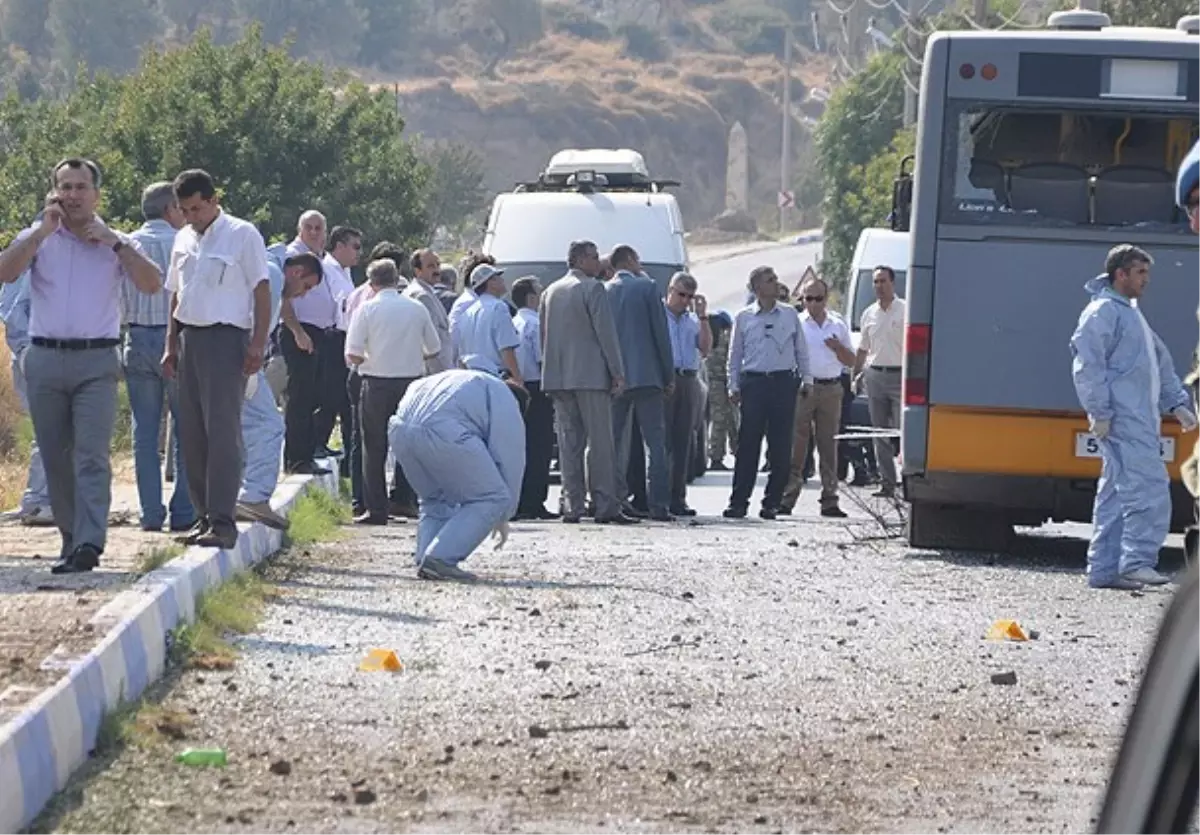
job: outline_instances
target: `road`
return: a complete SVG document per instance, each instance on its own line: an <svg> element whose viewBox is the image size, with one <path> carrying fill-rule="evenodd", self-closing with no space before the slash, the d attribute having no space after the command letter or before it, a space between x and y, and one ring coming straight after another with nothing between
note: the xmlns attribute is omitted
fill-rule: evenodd
<svg viewBox="0 0 1200 835"><path fill-rule="evenodd" d="M843 497L848 522L820 518L812 488L803 493L795 516L774 522L723 520L730 474L713 472L693 485L688 500L701 514L695 521L617 529L595 525L517 524L504 551L481 550L470 562L484 582L471 586L418 582L412 568L413 525L347 533L342 540L284 556L269 571L282 590L232 672L180 671L157 694L172 718L166 733L92 761L33 831L226 832L809 831L988 832L1089 830L1140 674L1145 653L1171 591L1097 592L1086 589L1081 540L1027 535L1014 556L913 551L899 538L895 511L858 493ZM698 277L716 302L734 298L751 266L766 262L797 278L807 256L797 247L779 247L697 266ZM231 763L223 770L188 769L171 761L186 746L224 746ZM406 666L399 674L359 672L358 661L376 647L394 649ZM1036 640L1005 644L984 639L991 622L1010 617L1036 633Z"/></svg>
<svg viewBox="0 0 1200 835"><path fill-rule="evenodd" d="M815 264L821 253L821 243L796 245L788 244L771 245L743 253L728 255L722 253L737 252L739 248L720 248L714 247L692 248L693 263L692 272L697 279L702 293L708 298L710 310L724 309L732 313L745 305L748 292L747 285L749 274L755 267L766 265L773 267L780 279L790 288L796 284L806 268Z"/></svg>

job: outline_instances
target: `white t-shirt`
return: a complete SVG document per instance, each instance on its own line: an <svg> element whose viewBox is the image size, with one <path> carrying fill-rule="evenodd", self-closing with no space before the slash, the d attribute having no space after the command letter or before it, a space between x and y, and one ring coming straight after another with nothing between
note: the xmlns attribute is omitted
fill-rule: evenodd
<svg viewBox="0 0 1200 835"><path fill-rule="evenodd" d="M253 329L254 290L260 282L269 281L266 249L262 236L252 224L222 212L201 235L189 225L182 228L175 237L165 287L177 295L175 317L181 324L195 326L230 325L247 330Z"/></svg>

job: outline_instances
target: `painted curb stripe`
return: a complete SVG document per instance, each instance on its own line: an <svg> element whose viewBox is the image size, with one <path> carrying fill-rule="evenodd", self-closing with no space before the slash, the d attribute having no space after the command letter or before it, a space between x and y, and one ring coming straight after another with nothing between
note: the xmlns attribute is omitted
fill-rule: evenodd
<svg viewBox="0 0 1200 835"><path fill-rule="evenodd" d="M167 634L179 623L193 621L198 596L281 549L282 533L256 523L242 530L235 550L193 547L123 591L96 613L89 623L105 636L83 657L72 660L70 670L0 729L0 832L15 832L31 823L55 793L64 788L72 773L86 761L95 744L104 716L126 701L132 701L163 674L167 660ZM297 499L311 486L335 495L338 491L337 461L330 461L328 476L289 476L278 485L270 505L285 516Z"/></svg>

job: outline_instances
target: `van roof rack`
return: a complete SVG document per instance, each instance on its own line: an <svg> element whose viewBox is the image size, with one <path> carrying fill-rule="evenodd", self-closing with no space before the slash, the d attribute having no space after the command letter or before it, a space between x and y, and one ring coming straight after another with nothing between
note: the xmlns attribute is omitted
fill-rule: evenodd
<svg viewBox="0 0 1200 835"><path fill-rule="evenodd" d="M632 149L566 149L556 153L535 182L518 182L515 187L516 192L579 192L611 191L657 193L669 187L677 187L681 183L671 180L656 180L651 177L642 154Z"/></svg>

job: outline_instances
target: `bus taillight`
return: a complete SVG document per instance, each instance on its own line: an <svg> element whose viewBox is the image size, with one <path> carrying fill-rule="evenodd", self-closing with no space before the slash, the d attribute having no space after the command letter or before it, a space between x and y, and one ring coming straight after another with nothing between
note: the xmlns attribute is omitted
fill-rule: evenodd
<svg viewBox="0 0 1200 835"><path fill-rule="evenodd" d="M964 63L960 66L959 71L960 77L964 79L970 79L974 77L975 73L975 66L969 63Z"/></svg>
<svg viewBox="0 0 1200 835"><path fill-rule="evenodd" d="M905 405L916 406L928 405L929 356L931 331L929 324L911 324L907 326L905 350L905 370L903 396Z"/></svg>

